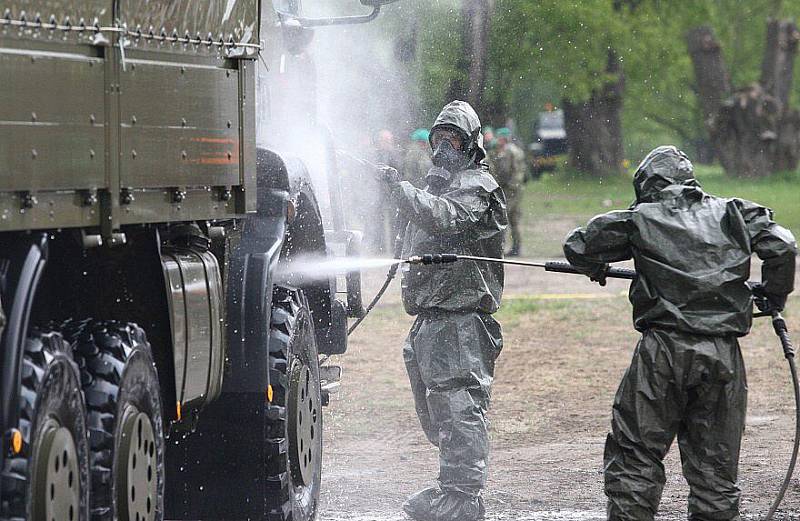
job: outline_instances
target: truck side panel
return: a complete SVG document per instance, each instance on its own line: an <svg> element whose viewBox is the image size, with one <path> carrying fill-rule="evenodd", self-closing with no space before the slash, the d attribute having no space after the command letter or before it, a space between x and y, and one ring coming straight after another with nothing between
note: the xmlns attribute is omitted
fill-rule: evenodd
<svg viewBox="0 0 800 521"><path fill-rule="evenodd" d="M212 186L234 186L239 184L239 152L238 71L214 66L139 60L131 60L121 76L122 95L121 100L121 183L123 187L150 188Z"/></svg>
<svg viewBox="0 0 800 521"><path fill-rule="evenodd" d="M0 68L3 72L3 86L0 90L0 165L0 191L88 189L105 187L104 156L105 137L104 124L104 75L102 59L83 54L0 48Z"/></svg>
<svg viewBox="0 0 800 521"><path fill-rule="evenodd" d="M29 21L34 21L38 14L43 22L49 22L51 17L55 17L56 22L62 24L67 21L74 25L79 25L82 19L87 26L97 25L102 27L111 25L113 21L112 0L10 0L3 3L4 16L13 19L21 19L23 14Z"/></svg>
<svg viewBox="0 0 800 521"><path fill-rule="evenodd" d="M14 0L7 4L0 19L0 153L0 231L99 226L104 241L115 243L119 229L126 224L228 219L255 212L255 136L250 108L254 100L254 62L258 40L259 0L102 0L74 1Z"/></svg>

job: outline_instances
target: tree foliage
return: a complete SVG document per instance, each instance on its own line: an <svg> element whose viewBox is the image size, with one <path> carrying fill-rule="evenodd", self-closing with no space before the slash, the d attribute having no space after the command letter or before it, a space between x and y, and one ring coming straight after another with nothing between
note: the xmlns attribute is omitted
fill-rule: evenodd
<svg viewBox="0 0 800 521"><path fill-rule="evenodd" d="M701 0L689 2L666 0L495 0L490 39L490 64L485 96L492 113L483 116L493 124L502 124L511 117L523 138L530 139L533 121L546 102L558 104L563 100L583 100L609 80L605 67L608 48L614 49L622 64L625 77L624 124L626 152L635 159L657 143L672 142L696 154L702 152L706 135L696 96L691 62L686 48L685 35L690 28L705 24L712 27L719 40L734 85L745 85L758 79L764 48L767 17L800 17L800 2L782 2L778 0ZM461 48L458 29L460 1L435 0L429 3L421 26L417 70L425 107L440 106ZM800 102L800 84L799 80L794 86L794 103Z"/></svg>

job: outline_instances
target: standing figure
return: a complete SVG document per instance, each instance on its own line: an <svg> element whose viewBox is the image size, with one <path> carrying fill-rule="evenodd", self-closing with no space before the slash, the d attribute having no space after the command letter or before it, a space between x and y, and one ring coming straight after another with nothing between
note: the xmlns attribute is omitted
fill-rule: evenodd
<svg viewBox="0 0 800 521"><path fill-rule="evenodd" d="M495 132L496 146L492 156L493 173L506 196L512 243L510 250L505 254L509 256L519 256L521 252L520 209L521 191L525 180L526 172L525 154L518 146L511 141L511 130L503 126Z"/></svg>
<svg viewBox="0 0 800 521"><path fill-rule="evenodd" d="M491 316L499 308L504 282L503 265L485 262L463 261L445 268L437 266L404 265L402 275L402 296L406 312L417 317L407 338L403 352L419 419L427 439L439 449L440 470L437 484L412 495L404 505L404 510L415 520L472 521L484 517L484 507L481 495L487 476L489 445L487 412L496 359L502 348L501 327ZM408 223L404 232L403 256L431 253L456 253L500 258L502 254L503 233L506 226L505 202L502 191L485 167L479 118L471 106L464 101L454 101L445 106L435 121L430 137L434 166L426 176L427 187L424 191L401 179L395 169L383 168L383 176L393 200Z"/></svg>
<svg viewBox="0 0 800 521"><path fill-rule="evenodd" d="M569 262L601 284L609 263L633 258L638 275L629 289L635 327L642 335L614 399L611 428L605 447L604 468L609 521L647 521L655 518L666 477L662 461L677 435L684 475L690 487L688 504L689 520L739 520L740 490L737 483L739 453L745 418L747 388L744 365L737 338L746 335L751 328L753 299L748 282L752 252L763 259L761 292L775 309L782 309L794 285L796 244L791 232L773 222L771 210L747 200L718 198L703 192L694 177L692 163L674 146L662 146L651 151L638 167L634 179L636 201L628 210L614 211L594 217L587 226L569 233L563 249Z"/></svg>
<svg viewBox="0 0 800 521"><path fill-rule="evenodd" d="M428 172L433 165L431 160L429 140L429 130L422 128L417 128L410 136L411 143L408 151L405 156L402 167L402 173L404 180L408 181L417 188L425 189L425 178Z"/></svg>

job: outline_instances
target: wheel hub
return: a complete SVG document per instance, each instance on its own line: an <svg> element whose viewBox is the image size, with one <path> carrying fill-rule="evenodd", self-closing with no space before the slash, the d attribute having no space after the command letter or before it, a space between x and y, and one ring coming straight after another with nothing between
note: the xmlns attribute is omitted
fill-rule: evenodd
<svg viewBox="0 0 800 521"><path fill-rule="evenodd" d="M123 416L122 427L122 438L119 449L117 466L118 480L117 500L120 513L120 521L153 521L156 517L157 491L157 459L154 428L148 415L131 406Z"/></svg>
<svg viewBox="0 0 800 521"><path fill-rule="evenodd" d="M42 430L42 439L35 469L33 489L34 493L32 518L37 521L52 521L56 520L77 521L79 514L80 478L76 444L71 432L53 418L47 420Z"/></svg>
<svg viewBox="0 0 800 521"><path fill-rule="evenodd" d="M319 398L315 390L319 385L308 365L297 360L293 363L290 376L289 405L289 415L288 419L290 467L295 481L307 485L312 484L319 462L319 451L315 450L321 436L321 415Z"/></svg>

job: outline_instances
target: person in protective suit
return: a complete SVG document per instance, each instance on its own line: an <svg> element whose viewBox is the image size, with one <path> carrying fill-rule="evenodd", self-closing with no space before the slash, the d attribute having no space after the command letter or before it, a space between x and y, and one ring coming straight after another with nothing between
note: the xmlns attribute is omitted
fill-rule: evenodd
<svg viewBox="0 0 800 521"><path fill-rule="evenodd" d="M747 200L719 198L705 193L694 178L692 165L687 156L673 146L661 146L650 152L638 167L634 179L636 201L628 210L614 211L594 217L585 228L576 229L568 235L563 249L569 262L601 284L609 263L633 258L638 275L629 291L636 329L643 334L614 399L610 432L605 445L604 468L608 520L648 521L656 514L665 480L663 460L677 435L684 475L690 487L688 510L690 520L739 520L738 461L745 417L747 387L743 362L737 338L750 332L753 300L748 282L752 252L763 260L760 291L776 309L782 309L794 283L796 244L791 232L773 222L771 210Z"/></svg>
<svg viewBox="0 0 800 521"><path fill-rule="evenodd" d="M405 310L416 317L405 344L403 352L420 423L428 440L439 449L440 470L437 485L414 494L404 504L404 511L416 520L445 521L469 521L482 518L485 512L481 492L486 483L489 446L487 412L496 359L502 348L501 327L491 316L499 308L504 282L503 266L499 264L465 261L447 267L403 265L402 294ZM430 139L434 166L426 176L427 189L422 190L401 179L395 169L383 168L383 174L392 198L407 222L403 237L403 257L429 253L455 253L502 258L503 233L507 223L504 195L485 166L480 121L472 107L464 101L453 101L444 107L431 130Z"/></svg>

